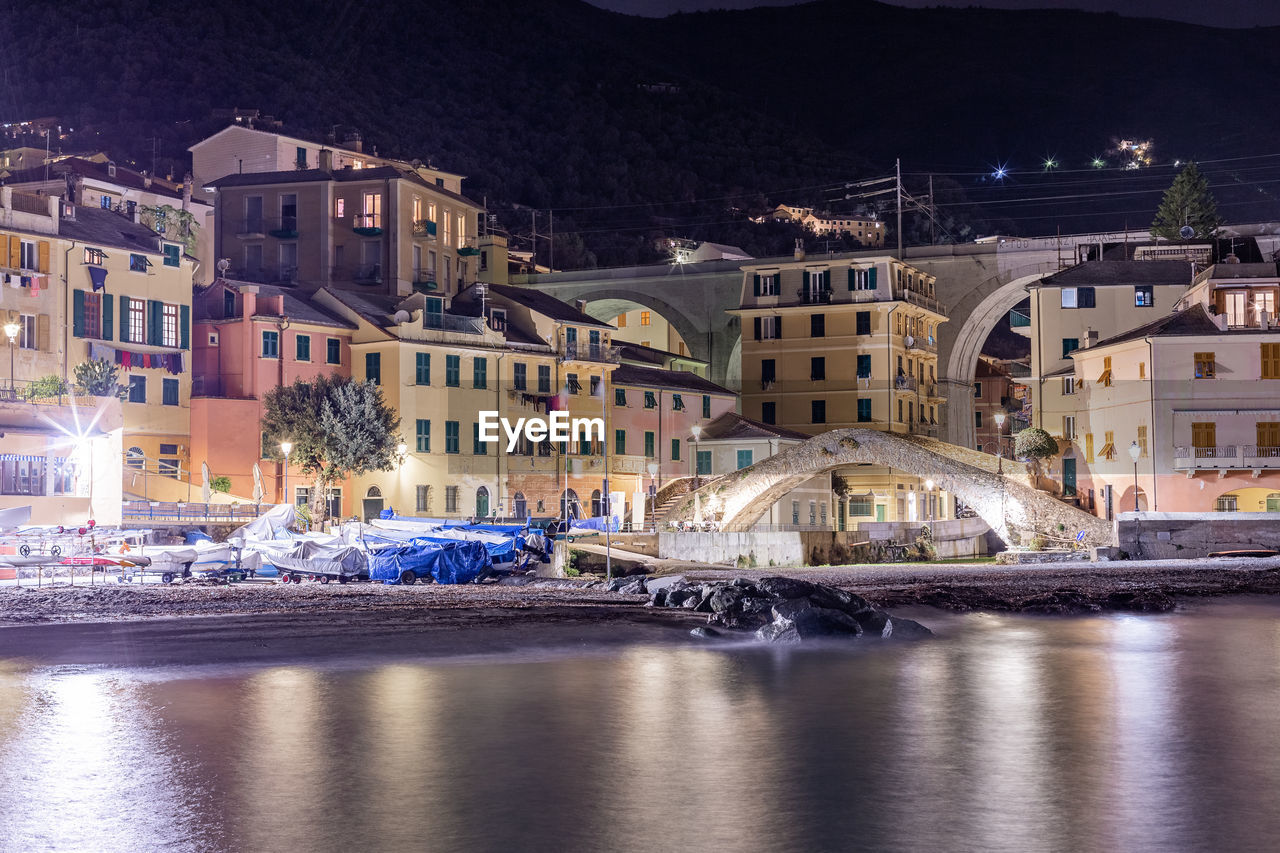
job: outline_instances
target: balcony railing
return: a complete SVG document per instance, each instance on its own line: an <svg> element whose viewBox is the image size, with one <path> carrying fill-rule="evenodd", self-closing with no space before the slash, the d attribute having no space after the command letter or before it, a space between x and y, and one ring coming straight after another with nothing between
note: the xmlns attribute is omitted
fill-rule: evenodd
<svg viewBox="0 0 1280 853"><path fill-rule="evenodd" d="M357 233L366 236L374 236L382 234L382 219L381 214L374 213L372 214L354 214L352 222L353 230Z"/></svg>
<svg viewBox="0 0 1280 853"><path fill-rule="evenodd" d="M483 334L484 326L483 318L462 316L451 314L423 312L423 329L455 332L467 334Z"/></svg>
<svg viewBox="0 0 1280 853"><path fill-rule="evenodd" d="M1237 446L1191 447L1180 446L1174 448L1174 470L1213 470L1224 469L1247 470L1280 468L1280 447L1249 445Z"/></svg>
<svg viewBox="0 0 1280 853"><path fill-rule="evenodd" d="M1011 328L1019 328L1030 327L1031 321L1029 316L1016 310L1012 310L1008 313Z"/></svg>
<svg viewBox="0 0 1280 853"><path fill-rule="evenodd" d="M291 283L297 280L297 268L293 266L283 266L277 267L261 266L253 268L242 268L229 270L228 277L235 280L270 284L279 283Z"/></svg>
<svg viewBox="0 0 1280 853"><path fill-rule="evenodd" d="M267 221L265 217L261 216L252 216L239 221L238 236L248 238L265 236L267 232Z"/></svg>
<svg viewBox="0 0 1280 853"><path fill-rule="evenodd" d="M906 376L897 376L894 381L894 387L896 390L909 391L913 391L917 389L917 381L915 378Z"/></svg>
<svg viewBox="0 0 1280 853"><path fill-rule="evenodd" d="M801 303L806 305L815 304L830 304L832 300L832 291L828 289L821 289L801 288L798 293Z"/></svg>
<svg viewBox="0 0 1280 853"><path fill-rule="evenodd" d="M34 405L70 405L74 396L77 406L93 408L100 398L90 396L75 389L74 383L69 382L60 389L44 380L5 380L0 380L0 402L11 403L24 403Z"/></svg>
<svg viewBox="0 0 1280 853"><path fill-rule="evenodd" d="M564 349L564 358L572 360L611 363L616 363L619 359L618 353L611 347L603 344L582 343L566 343Z"/></svg>
<svg viewBox="0 0 1280 853"><path fill-rule="evenodd" d="M270 236L280 239L291 239L299 236L298 223L298 219L296 215L294 216L284 216L268 223Z"/></svg>
<svg viewBox="0 0 1280 853"><path fill-rule="evenodd" d="M412 235L415 237L424 237L435 238L437 234L437 226L436 222L424 219L415 221L412 226Z"/></svg>
<svg viewBox="0 0 1280 853"><path fill-rule="evenodd" d="M50 206L49 197L17 192L13 192L11 198L12 209L19 212L48 217L50 216Z"/></svg>

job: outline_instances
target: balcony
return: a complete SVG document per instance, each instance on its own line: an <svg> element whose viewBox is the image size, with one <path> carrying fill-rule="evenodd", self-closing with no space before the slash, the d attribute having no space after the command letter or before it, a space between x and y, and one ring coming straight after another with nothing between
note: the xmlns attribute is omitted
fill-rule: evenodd
<svg viewBox="0 0 1280 853"><path fill-rule="evenodd" d="M228 278L241 281L269 284L287 284L296 282L298 269L294 266L258 266L256 267L234 268L229 270L227 274Z"/></svg>
<svg viewBox="0 0 1280 853"><path fill-rule="evenodd" d="M618 353L611 347L603 344L579 343L565 343L563 355L565 359L570 360L609 363L617 363L619 359Z"/></svg>
<svg viewBox="0 0 1280 853"><path fill-rule="evenodd" d="M267 233L267 220L261 216L246 217L238 223L237 236L243 239L260 239L265 237Z"/></svg>
<svg viewBox="0 0 1280 853"><path fill-rule="evenodd" d="M296 216L285 216L270 223L272 227L268 230L268 234L272 237L279 239L295 239L299 236L298 225L298 220Z"/></svg>
<svg viewBox="0 0 1280 853"><path fill-rule="evenodd" d="M483 334L485 326L483 318L462 316L452 314L423 312L423 329L471 334Z"/></svg>
<svg viewBox="0 0 1280 853"><path fill-rule="evenodd" d="M1280 469L1280 447L1250 445L1236 446L1192 447L1179 446L1174 448L1174 469L1185 471L1208 470L1263 470Z"/></svg>
<svg viewBox="0 0 1280 853"><path fill-rule="evenodd" d="M611 473L617 475L622 474L643 475L647 476L647 464L650 460L645 457L637 455L610 455L610 465Z"/></svg>
<svg viewBox="0 0 1280 853"><path fill-rule="evenodd" d="M797 292L801 305L830 304L832 300L832 291L828 289L819 289L801 288Z"/></svg>
<svg viewBox="0 0 1280 853"><path fill-rule="evenodd" d="M1031 324L1031 320L1029 316L1016 310L1011 310L1008 315L1011 328L1029 328Z"/></svg>
<svg viewBox="0 0 1280 853"><path fill-rule="evenodd" d="M435 238L437 235L437 225L435 221L423 219L414 221L412 227L412 236L417 237Z"/></svg>
<svg viewBox="0 0 1280 853"><path fill-rule="evenodd" d="M375 213L353 215L352 226L354 232L362 236L378 236L383 233L382 226L381 214Z"/></svg>
<svg viewBox="0 0 1280 853"><path fill-rule="evenodd" d="M913 391L917 390L917 381L914 377L902 376L897 376L894 381L894 386L895 390L904 391Z"/></svg>
<svg viewBox="0 0 1280 853"><path fill-rule="evenodd" d="M945 307L936 299L927 295L908 288L901 288L898 292L898 296L905 301L936 313L945 315Z"/></svg>

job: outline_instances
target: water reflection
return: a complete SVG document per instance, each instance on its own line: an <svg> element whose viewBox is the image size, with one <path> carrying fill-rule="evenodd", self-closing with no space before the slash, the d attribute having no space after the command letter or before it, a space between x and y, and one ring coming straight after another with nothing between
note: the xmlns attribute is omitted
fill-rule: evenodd
<svg viewBox="0 0 1280 853"><path fill-rule="evenodd" d="M1273 793L1280 787L1280 621L1273 606L1222 605L1192 614L1062 620L977 616L935 619L947 636L935 642L851 651L635 646L607 656L447 663L371 660L362 668L279 666L208 675L0 667L0 850L654 850L786 851L888 849L1074 850L1089 849L1275 849L1280 817Z"/></svg>

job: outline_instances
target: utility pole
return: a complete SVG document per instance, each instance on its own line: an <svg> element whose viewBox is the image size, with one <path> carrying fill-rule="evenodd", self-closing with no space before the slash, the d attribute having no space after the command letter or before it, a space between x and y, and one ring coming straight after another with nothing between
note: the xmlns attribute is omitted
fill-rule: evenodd
<svg viewBox="0 0 1280 853"><path fill-rule="evenodd" d="M930 221L930 231L931 245L936 245L936 207L934 201L933 176L931 173L929 179L929 191Z"/></svg>
<svg viewBox="0 0 1280 853"><path fill-rule="evenodd" d="M895 160L896 201L897 215L897 255L899 260L903 259L902 205L902 187L900 163L900 158Z"/></svg>
<svg viewBox="0 0 1280 853"><path fill-rule="evenodd" d="M536 222L536 210L531 210L532 254L532 259L531 257L533 271L536 275L536 269L537 265L536 260L536 247L537 243Z"/></svg>
<svg viewBox="0 0 1280 853"><path fill-rule="evenodd" d="M554 211L549 209L549 219L550 223L549 228L550 232L549 243L549 272L554 272Z"/></svg>

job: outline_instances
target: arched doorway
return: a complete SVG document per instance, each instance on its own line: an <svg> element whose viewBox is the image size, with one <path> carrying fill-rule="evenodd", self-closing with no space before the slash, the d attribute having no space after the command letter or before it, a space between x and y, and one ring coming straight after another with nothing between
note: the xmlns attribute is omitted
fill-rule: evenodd
<svg viewBox="0 0 1280 853"><path fill-rule="evenodd" d="M592 491L591 500L591 517L598 517L603 515L602 495L600 490L597 489Z"/></svg>
<svg viewBox="0 0 1280 853"><path fill-rule="evenodd" d="M579 499L576 493L573 489L568 489L561 494L557 507L557 511L562 518L576 519L581 517L582 509Z"/></svg>
<svg viewBox="0 0 1280 853"><path fill-rule="evenodd" d="M1129 485L1121 495L1118 502L1114 507L1115 513L1133 512L1135 507L1135 486ZM1143 488L1138 487L1136 493L1137 499L1136 504L1138 512L1145 512L1149 509L1147 496Z"/></svg>
<svg viewBox="0 0 1280 853"><path fill-rule="evenodd" d="M126 463L130 468L141 469L144 467L145 457L141 448L136 446L128 448L126 456Z"/></svg>
<svg viewBox="0 0 1280 853"><path fill-rule="evenodd" d="M522 492L516 492L513 497L512 501L513 505L512 512L513 517L519 519L523 519L528 517L528 508L526 498Z"/></svg>
<svg viewBox="0 0 1280 853"><path fill-rule="evenodd" d="M379 486L374 485L369 487L363 500L363 519L366 523L372 519L378 518L384 509L384 503Z"/></svg>
<svg viewBox="0 0 1280 853"><path fill-rule="evenodd" d="M475 514L477 518L486 518L489 514L489 492L486 486L482 486L477 489L476 494Z"/></svg>

